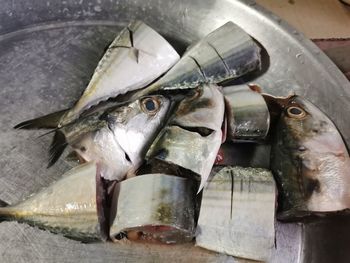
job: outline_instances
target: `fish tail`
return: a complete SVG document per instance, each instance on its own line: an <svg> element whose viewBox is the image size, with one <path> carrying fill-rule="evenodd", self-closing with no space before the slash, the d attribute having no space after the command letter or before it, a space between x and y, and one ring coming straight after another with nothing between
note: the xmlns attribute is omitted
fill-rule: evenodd
<svg viewBox="0 0 350 263"><path fill-rule="evenodd" d="M11 218L10 213L11 215L11 210L10 205L6 202L2 200L0 200L0 222L3 221L9 220Z"/></svg>
<svg viewBox="0 0 350 263"><path fill-rule="evenodd" d="M0 200L0 207L6 207L10 205L6 202L2 200Z"/></svg>
<svg viewBox="0 0 350 263"><path fill-rule="evenodd" d="M33 119L22 122L13 127L16 129L51 129L57 128L60 121L62 117L67 111L68 110L62 110L56 112Z"/></svg>
<svg viewBox="0 0 350 263"><path fill-rule="evenodd" d="M49 158L49 162L47 168L51 167L59 158L60 157L67 146L68 144L65 136L60 130L56 130L52 142L50 146L49 152L50 154Z"/></svg>

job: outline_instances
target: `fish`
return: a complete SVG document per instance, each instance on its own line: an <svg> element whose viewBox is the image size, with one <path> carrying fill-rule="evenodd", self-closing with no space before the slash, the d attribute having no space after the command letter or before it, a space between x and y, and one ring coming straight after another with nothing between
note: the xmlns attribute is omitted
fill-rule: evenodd
<svg viewBox="0 0 350 263"><path fill-rule="evenodd" d="M228 119L228 138L234 141L253 142L260 142L265 140L268 134L270 127L270 115L268 107L262 94L259 91L253 90L259 86L240 85L242 86L231 86L223 88L226 106L226 115Z"/></svg>
<svg viewBox="0 0 350 263"><path fill-rule="evenodd" d="M70 238L87 241L100 240L102 235L97 212L96 187L96 181L97 165L92 162L76 167L62 175L62 177L47 187L37 193L33 194L27 199L14 205L4 207L0 207L0 221L9 220L14 220L32 225L55 233L59 233Z"/></svg>
<svg viewBox="0 0 350 263"><path fill-rule="evenodd" d="M104 179L112 181L121 181L128 175L132 177L143 161L148 148L164 124L171 105L170 99L161 95L154 95L152 96L145 96L135 101L128 102L123 105L118 105L102 111L98 111L78 120L71 124L67 125L56 131L50 150L51 155L49 165L52 165L60 156L67 145L70 145L77 154L86 162L94 161L99 163L101 175Z"/></svg>
<svg viewBox="0 0 350 263"><path fill-rule="evenodd" d="M156 174L146 174L122 181L116 185L112 199L110 237L112 241L118 242L122 237L126 237L130 240L140 242L145 242L169 244L189 242L193 239L195 231L195 188L192 180L162 173Z"/></svg>
<svg viewBox="0 0 350 263"><path fill-rule="evenodd" d="M227 80L235 79L248 73L261 68L261 48L245 31L232 22L228 22L212 32L205 37L189 47L189 48L177 63L162 77L157 81L134 95L134 97L150 94L158 90L164 90L188 89L195 88L204 83L218 84Z"/></svg>
<svg viewBox="0 0 350 263"><path fill-rule="evenodd" d="M214 174L212 178L203 191L201 205L196 234L196 245L210 250L238 257L266 262L270 262L271 253L275 248L275 212L277 191L272 173L268 169L233 166L226 166Z"/></svg>
<svg viewBox="0 0 350 263"><path fill-rule="evenodd" d="M125 28L120 33L109 46L96 68L88 85L80 98L72 108L53 113L17 124L14 128L25 129L56 128L62 127L77 119L84 111L101 102L125 93L145 87L171 68L180 58L178 54L175 50L160 34L144 23L140 21L133 21Z"/></svg>
<svg viewBox="0 0 350 263"><path fill-rule="evenodd" d="M350 158L345 144L340 133L332 121L316 106L309 101L297 95L276 99L274 101L281 105L281 112L272 133L271 168L274 174L279 190L279 209L278 218L282 220L292 220L315 214L323 214L350 208Z"/></svg>
<svg viewBox="0 0 350 263"><path fill-rule="evenodd" d="M179 103L171 118L159 134L150 147L146 155L146 159L149 163L153 160L159 160L174 165L178 166L192 172L200 178L200 184L198 192L204 187L216 158L216 156L222 142L223 133L221 129L223 123L224 109L225 111L224 99L221 88L214 84L202 84L195 89L185 98Z"/></svg>

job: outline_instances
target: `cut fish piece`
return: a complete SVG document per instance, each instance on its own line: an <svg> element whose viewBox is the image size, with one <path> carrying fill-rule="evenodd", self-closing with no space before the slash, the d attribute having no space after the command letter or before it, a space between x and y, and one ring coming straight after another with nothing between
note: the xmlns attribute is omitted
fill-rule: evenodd
<svg viewBox="0 0 350 263"><path fill-rule="evenodd" d="M183 178L162 174L149 174L138 176L121 182L116 186L112 201L112 210L111 221L110 236L114 241L124 233L131 239L138 241L157 242L169 244L187 242L193 240L195 225L194 221L195 211L195 190L193 185L190 180Z"/></svg>
<svg viewBox="0 0 350 263"><path fill-rule="evenodd" d="M228 124L228 137L234 141L260 141L265 139L269 131L270 125L270 116L268 108L263 96L258 92L253 91L249 86L244 85L240 86L232 86L224 88L224 95L227 108Z"/></svg>
<svg viewBox="0 0 350 263"><path fill-rule="evenodd" d="M97 214L96 193L96 179L97 167L95 163L87 163L74 168L66 173L56 182L16 205L0 208L0 218L7 220L14 220L31 224L56 233L60 233L66 236L86 241L92 239L101 239L101 232Z"/></svg>
<svg viewBox="0 0 350 263"><path fill-rule="evenodd" d="M164 127L148 151L146 157L147 160L154 158L173 164L191 171L198 175L201 181L198 192L201 191L207 181L208 177L213 166L219 149L222 142L222 133L221 129L223 121L224 111L224 99L220 88L214 84L203 84L192 91L195 94L183 100L175 111L174 116L166 127Z"/></svg>
<svg viewBox="0 0 350 263"><path fill-rule="evenodd" d="M260 68L261 64L260 48L256 42L241 28L231 22L228 22L212 32L195 44L191 46L176 64L160 79L145 89L141 90L137 96L148 94L157 90L166 89L183 89L194 88L203 83L212 83L216 84L229 79L234 79Z"/></svg>
<svg viewBox="0 0 350 263"><path fill-rule="evenodd" d="M196 235L196 245L211 250L228 254L233 256L257 260L267 260L270 256L271 250L274 249L275 233L274 225L275 221L275 199L277 194L274 180L271 172L265 169L257 168L226 167L214 176L212 180L203 191L202 200Z"/></svg>
<svg viewBox="0 0 350 263"><path fill-rule="evenodd" d="M146 86L168 70L179 60L179 56L170 44L159 34L146 24L140 21L134 21L129 24L116 38L110 45L97 67L88 86L79 100L62 118L59 126L62 126L76 119L82 112L88 108L112 97L131 91L142 88Z"/></svg>

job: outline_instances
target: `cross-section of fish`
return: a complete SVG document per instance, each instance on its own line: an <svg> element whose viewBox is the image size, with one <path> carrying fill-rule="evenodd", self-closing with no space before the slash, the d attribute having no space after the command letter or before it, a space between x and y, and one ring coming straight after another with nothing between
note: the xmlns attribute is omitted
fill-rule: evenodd
<svg viewBox="0 0 350 263"><path fill-rule="evenodd" d="M146 174L123 181L116 186L112 204L112 223L110 230L110 236L114 240L123 233L131 240L147 242L157 242L169 244L176 243L188 242L192 240L194 236L195 224L195 188L192 180L164 174Z"/></svg>

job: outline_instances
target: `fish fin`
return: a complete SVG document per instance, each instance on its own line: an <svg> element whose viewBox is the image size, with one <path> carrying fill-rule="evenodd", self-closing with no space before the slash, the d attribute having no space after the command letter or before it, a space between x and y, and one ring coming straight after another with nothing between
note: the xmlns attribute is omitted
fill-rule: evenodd
<svg viewBox="0 0 350 263"><path fill-rule="evenodd" d="M55 112L33 119L28 120L20 123L13 127L16 129L46 129L57 128L59 122L62 117L67 111L68 110L63 110Z"/></svg>
<svg viewBox="0 0 350 263"><path fill-rule="evenodd" d="M64 150L68 144L66 140L65 135L59 130L57 130L54 135L53 140L50 146L49 153L50 153L49 162L47 168L51 167L59 158L62 154Z"/></svg>
<svg viewBox="0 0 350 263"><path fill-rule="evenodd" d="M37 139L45 136L55 132L57 131L57 129L53 129L53 130L48 131L50 132L45 132L45 133L38 136Z"/></svg>
<svg viewBox="0 0 350 263"><path fill-rule="evenodd" d="M201 178L200 185L196 194L198 195L202 190L204 187L207 181L207 178L204 179L201 175Z"/></svg>
<svg viewBox="0 0 350 263"><path fill-rule="evenodd" d="M131 47L129 50L129 56L137 62L135 63L139 63L139 50L137 48Z"/></svg>
<svg viewBox="0 0 350 263"><path fill-rule="evenodd" d="M297 96L295 93L284 97L279 97L264 93L262 93L262 95L264 99L268 106L273 105L277 106L278 107L283 108L287 106L289 104L290 100Z"/></svg>
<svg viewBox="0 0 350 263"><path fill-rule="evenodd" d="M0 207L6 207L10 205L6 202L2 200L0 200Z"/></svg>

